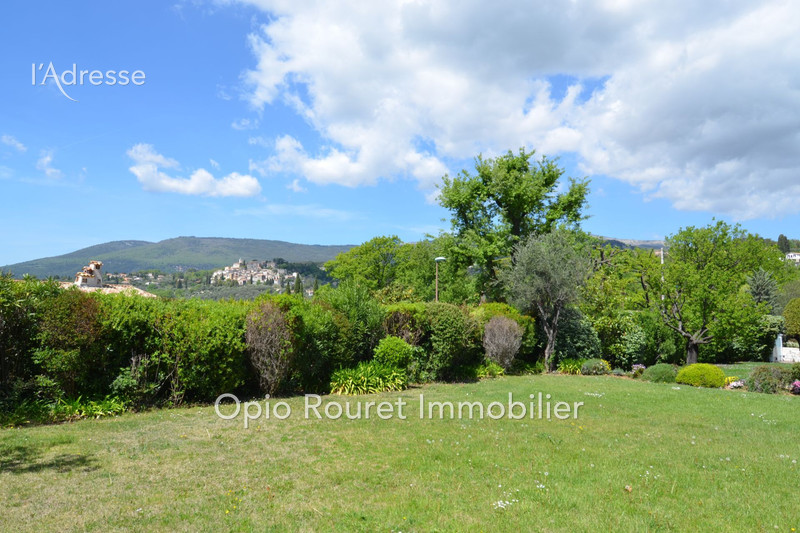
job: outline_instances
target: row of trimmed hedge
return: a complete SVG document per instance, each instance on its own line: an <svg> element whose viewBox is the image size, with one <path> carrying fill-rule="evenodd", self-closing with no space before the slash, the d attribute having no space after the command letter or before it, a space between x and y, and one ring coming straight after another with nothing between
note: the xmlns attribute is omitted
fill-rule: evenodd
<svg viewBox="0 0 800 533"><path fill-rule="evenodd" d="M55 283L32 281L17 282L0 275L0 408L27 400L100 399L112 395L134 405L175 404L188 401L212 401L223 392L257 393L263 387L251 362L247 336L248 318L263 302L271 302L285 319L292 356L287 375L281 385L281 392L328 392L333 372L370 361L381 339L390 335L404 340L414 348L414 381L454 380L484 361L482 338L485 325L496 315L515 320L523 333L518 358L521 363L536 362L536 333L534 321L509 306L495 303L461 308L447 303L421 303L380 306L364 288L345 284L336 289L323 288L312 301L286 295L261 297L252 302L149 299L130 295L106 295L59 288Z"/></svg>

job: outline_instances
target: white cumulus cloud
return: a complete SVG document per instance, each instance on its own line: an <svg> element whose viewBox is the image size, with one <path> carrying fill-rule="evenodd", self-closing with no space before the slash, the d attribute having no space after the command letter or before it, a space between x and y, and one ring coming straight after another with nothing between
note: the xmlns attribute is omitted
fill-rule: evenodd
<svg viewBox="0 0 800 533"><path fill-rule="evenodd" d="M243 197L255 196L261 192L261 187L257 179L251 176L237 173L231 173L221 178L216 178L207 170L200 168L191 173L190 178L172 177L160 169L179 169L181 165L175 160L164 156L156 152L152 145L146 144L137 144L127 151L127 155L135 162L129 169L137 178L145 190L159 192L169 192L190 195L198 195L216 197L226 197L230 196Z"/></svg>
<svg viewBox="0 0 800 533"><path fill-rule="evenodd" d="M606 175L628 182L652 196L667 198L679 209L701 209L742 218L770 216L791 205L800 188L800 33L794 20L800 20L800 3L789 0L691 2L687 0L665 3L642 0L605 0L583 4L568 0L540 3L465 0L360 2L355 0L292 2L285 0L241 0L269 13L268 22L248 37L255 63L243 76L250 102L257 110L278 102L290 105L325 141L321 149L306 146L288 134L273 140L273 156L256 165L264 171L290 171L314 183L360 186L399 176L409 176L428 192L453 163L481 153L493 155L527 145L550 155L575 151L585 173Z"/></svg>

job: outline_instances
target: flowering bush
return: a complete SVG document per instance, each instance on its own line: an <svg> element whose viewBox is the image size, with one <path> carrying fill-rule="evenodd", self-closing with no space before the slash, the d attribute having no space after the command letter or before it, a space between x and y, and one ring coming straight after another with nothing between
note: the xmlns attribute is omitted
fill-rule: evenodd
<svg viewBox="0 0 800 533"><path fill-rule="evenodd" d="M800 395L800 380L797 380L793 382L791 386L791 390L792 394L799 395Z"/></svg>
<svg viewBox="0 0 800 533"><path fill-rule="evenodd" d="M636 364L632 365L632 377L635 378L641 376L645 369L645 365L639 364Z"/></svg>
<svg viewBox="0 0 800 533"><path fill-rule="evenodd" d="M739 381L739 378L735 376L726 376L724 382L725 386L727 386L736 381Z"/></svg>
<svg viewBox="0 0 800 533"><path fill-rule="evenodd" d="M585 361L581 367L580 373L584 375L603 375L611 373L611 368L609 364L606 360L598 359L590 359Z"/></svg>
<svg viewBox="0 0 800 533"><path fill-rule="evenodd" d="M737 389L744 388L745 384L745 382L741 380L735 380L737 381L733 381L728 384L728 388L733 389Z"/></svg>
<svg viewBox="0 0 800 533"><path fill-rule="evenodd" d="M781 367L774 365L762 365L755 368L751 373L747 381L748 390L755 392L768 393L772 394L791 388L791 379L789 373Z"/></svg>

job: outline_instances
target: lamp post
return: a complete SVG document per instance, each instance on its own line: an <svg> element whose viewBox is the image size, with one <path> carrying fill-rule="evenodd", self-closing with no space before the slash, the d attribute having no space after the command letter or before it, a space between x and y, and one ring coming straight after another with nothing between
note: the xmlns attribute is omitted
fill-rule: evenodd
<svg viewBox="0 0 800 533"><path fill-rule="evenodd" d="M439 275L438 274L439 270L438 265L441 261L445 261L446 259L447 258L439 256L434 259L436 267L435 286L435 302L438 302L439 298L438 297L439 292L438 287L438 279Z"/></svg>

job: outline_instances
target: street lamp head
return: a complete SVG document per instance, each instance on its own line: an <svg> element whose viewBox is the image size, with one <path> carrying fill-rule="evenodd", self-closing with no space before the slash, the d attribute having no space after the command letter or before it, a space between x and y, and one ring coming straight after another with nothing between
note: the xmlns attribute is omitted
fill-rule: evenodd
<svg viewBox="0 0 800 533"><path fill-rule="evenodd" d="M447 259L444 257L439 256L441 257L437 257L434 259L437 263L439 262L444 261Z"/></svg>

